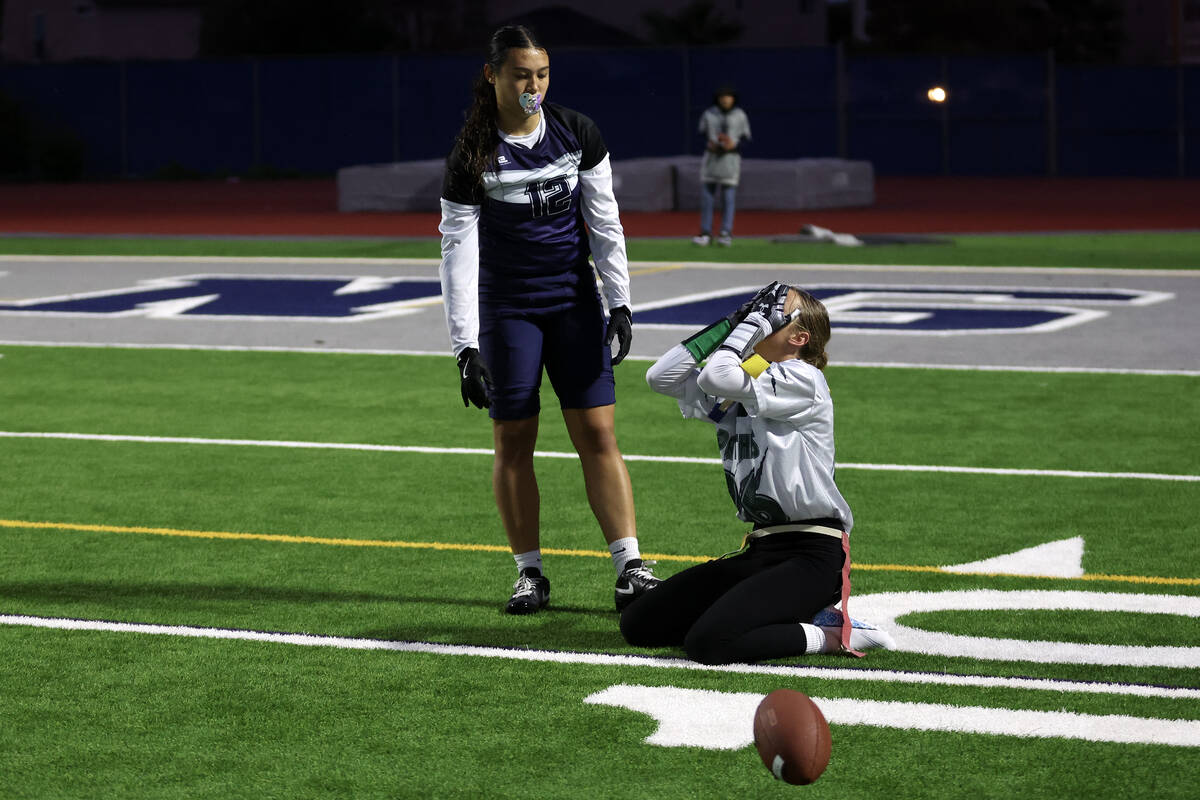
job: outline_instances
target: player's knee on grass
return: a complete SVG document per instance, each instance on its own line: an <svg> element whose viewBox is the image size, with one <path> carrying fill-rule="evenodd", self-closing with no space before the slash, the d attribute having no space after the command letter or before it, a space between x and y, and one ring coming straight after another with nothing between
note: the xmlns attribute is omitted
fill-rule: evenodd
<svg viewBox="0 0 1200 800"><path fill-rule="evenodd" d="M679 637L675 632L665 629L661 623L654 615L645 613L648 607L644 601L647 595L643 595L628 606L621 615L619 625L622 636L629 645L637 647L667 647L680 645Z"/></svg>
<svg viewBox="0 0 1200 800"><path fill-rule="evenodd" d="M656 646L652 628L645 623L644 617L636 612L636 599L621 615L619 623L620 632L627 643L632 646L639 647L649 647Z"/></svg>
<svg viewBox="0 0 1200 800"><path fill-rule="evenodd" d="M698 630L694 625L684 640L684 649L687 656L690 660L707 665L718 665L730 663L738 660L731 652L728 641L723 637L717 636L705 631Z"/></svg>

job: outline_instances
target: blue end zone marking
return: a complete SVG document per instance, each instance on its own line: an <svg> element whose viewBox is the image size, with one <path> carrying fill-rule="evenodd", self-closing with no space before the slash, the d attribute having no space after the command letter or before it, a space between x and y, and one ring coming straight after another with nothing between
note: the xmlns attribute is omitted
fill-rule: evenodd
<svg viewBox="0 0 1200 800"><path fill-rule="evenodd" d="M1086 322L1106 315L1088 306L1141 305L1169 299L1170 294L1122 289L1081 289L1051 290L996 287L864 285L818 285L805 288L828 307L833 328L861 332L962 333L1052 330ZM695 296L635 309L634 320L637 324L688 327L704 325L725 315L754 295L754 289L739 289L716 295Z"/></svg>
<svg viewBox="0 0 1200 800"><path fill-rule="evenodd" d="M916 306L864 306L855 306L853 314L910 315L916 318L894 323L875 321L834 320L832 327L839 329L890 329L899 328L912 331L943 331L981 329L994 330L1031 328L1070 318L1075 312L1026 309L983 308L935 308Z"/></svg>
<svg viewBox="0 0 1200 800"><path fill-rule="evenodd" d="M355 321L409 313L442 302L440 281L371 277L213 275L209 274L147 280L136 286L0 304L0 314L264 320ZM1087 306L1142 305L1171 298L1171 294L1121 289L1082 289L1052 290L1003 287L926 286L837 284L809 286L808 290L828 307L834 328L862 332L899 332L945 334L1053 330L1098 318L1106 313ZM698 327L721 317L754 295L756 287L739 287L708 295L695 295L635 308L635 324Z"/></svg>
<svg viewBox="0 0 1200 800"><path fill-rule="evenodd" d="M144 281L141 286L61 297L0 304L0 312L78 315L129 316L154 311L153 305L180 301L180 309L163 311L155 316L303 319L357 319L401 313L416 300L440 301L441 282L392 279L358 279L367 283L360 288L341 294L355 279L349 278L194 276L190 277ZM196 304L189 306L181 301L195 298Z"/></svg>
<svg viewBox="0 0 1200 800"><path fill-rule="evenodd" d="M899 287L878 286L868 287L814 289L809 292L819 299L847 294L848 292L911 295L940 295L953 294L983 297L1010 298L1017 300L1044 300L1059 303L1078 301L1089 303L1128 303L1143 296L1144 292L1128 290L1038 290L982 288L936 287Z"/></svg>

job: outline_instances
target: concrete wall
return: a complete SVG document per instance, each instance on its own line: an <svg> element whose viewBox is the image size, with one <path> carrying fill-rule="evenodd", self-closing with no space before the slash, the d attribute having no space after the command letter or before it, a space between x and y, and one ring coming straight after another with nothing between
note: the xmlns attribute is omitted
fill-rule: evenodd
<svg viewBox="0 0 1200 800"><path fill-rule="evenodd" d="M820 159L744 159L737 207L746 210L790 210L869 206L874 203L874 170L869 162L828 158ZM433 160L353 166L338 170L337 176L339 211L438 211L444 161ZM700 199L700 156L682 156L670 158L646 158L613 161L614 193L622 210L645 212L698 210Z"/></svg>

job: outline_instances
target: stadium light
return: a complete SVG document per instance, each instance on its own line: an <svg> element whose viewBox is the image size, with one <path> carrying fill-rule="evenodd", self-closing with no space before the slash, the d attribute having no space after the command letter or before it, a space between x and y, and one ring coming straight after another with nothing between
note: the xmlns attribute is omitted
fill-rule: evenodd
<svg viewBox="0 0 1200 800"><path fill-rule="evenodd" d="M931 102L938 103L942 103L946 101L948 97L947 91L942 86L932 86L927 92L927 97Z"/></svg>

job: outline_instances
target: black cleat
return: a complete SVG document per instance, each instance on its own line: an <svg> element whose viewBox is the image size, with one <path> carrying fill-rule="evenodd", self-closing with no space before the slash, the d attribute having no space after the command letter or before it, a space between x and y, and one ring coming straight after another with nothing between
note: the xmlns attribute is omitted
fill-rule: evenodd
<svg viewBox="0 0 1200 800"><path fill-rule="evenodd" d="M616 609L620 612L637 598L654 588L663 581L654 576L650 568L655 562L638 559L632 559L617 579L614 594Z"/></svg>
<svg viewBox="0 0 1200 800"><path fill-rule="evenodd" d="M548 603L550 594L550 581L535 568L526 568L521 573L513 588L513 593L505 608L506 614L523 615L535 613L546 607Z"/></svg>

